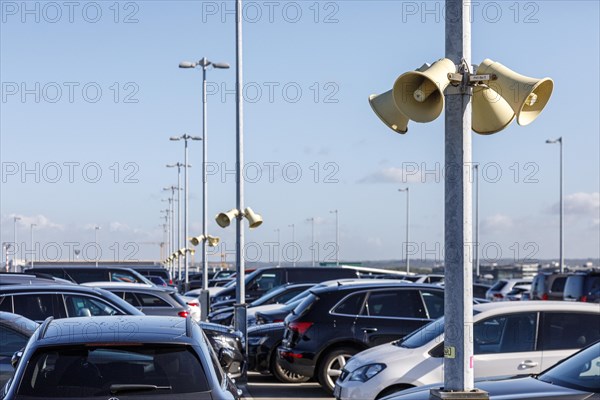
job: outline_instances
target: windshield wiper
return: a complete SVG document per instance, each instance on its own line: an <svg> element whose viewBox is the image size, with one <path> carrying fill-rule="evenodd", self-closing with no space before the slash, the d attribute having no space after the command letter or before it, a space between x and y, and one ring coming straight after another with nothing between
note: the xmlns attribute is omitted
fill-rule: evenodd
<svg viewBox="0 0 600 400"><path fill-rule="evenodd" d="M130 392L143 391L164 390L172 390L172 386L161 386L146 384L112 384L110 387L110 393L115 394L121 392Z"/></svg>

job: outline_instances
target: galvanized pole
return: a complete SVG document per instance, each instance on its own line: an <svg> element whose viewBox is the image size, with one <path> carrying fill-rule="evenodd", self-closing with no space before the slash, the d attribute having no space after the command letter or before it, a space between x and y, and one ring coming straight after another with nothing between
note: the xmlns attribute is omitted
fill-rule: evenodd
<svg viewBox="0 0 600 400"><path fill-rule="evenodd" d="M564 219L563 186L563 141L561 136L558 140L560 147L560 209L560 227L559 242L560 250L559 248L560 256L560 273L564 273L564 244L563 240L564 236L564 227L563 223Z"/></svg>
<svg viewBox="0 0 600 400"><path fill-rule="evenodd" d="M479 253L479 172L478 163L473 166L475 174L475 186L476 190L475 197L475 222L474 226L475 230L474 253L475 257L475 278L478 278L480 274Z"/></svg>
<svg viewBox="0 0 600 400"><path fill-rule="evenodd" d="M207 191L208 187L207 182L206 168L207 162L207 108L206 85L206 71L209 64L206 58L202 58L201 63L203 74L203 87L202 91L203 113L203 161L202 168L203 190L203 198L202 217L203 225L202 234L204 238L202 242L202 291L208 291L208 265L206 251L206 247L208 231L207 224L207 202L208 195ZM201 295L207 304L208 297L206 294ZM206 313L208 310L208 304L203 307ZM202 315L203 320L206 320L207 314Z"/></svg>
<svg viewBox="0 0 600 400"><path fill-rule="evenodd" d="M180 194L181 190L181 182L180 175L181 163L177 162L178 174L178 189L177 193L178 203L178 207L177 230L177 249L181 249L181 198ZM181 280L181 270L182 268L181 263L181 259L179 256L177 259L178 281L180 284Z"/></svg>
<svg viewBox="0 0 600 400"><path fill-rule="evenodd" d="M292 228L292 245L294 246L294 250L296 249L295 240L295 224L292 224L288 226ZM295 267L296 265L295 250L294 252L294 256L292 259L292 266Z"/></svg>
<svg viewBox="0 0 600 400"><path fill-rule="evenodd" d="M36 254L35 249L33 237L33 227L38 225L34 223L31 223L30 226L30 238L32 251L31 268L35 267L34 266L35 254Z"/></svg>
<svg viewBox="0 0 600 400"><path fill-rule="evenodd" d="M188 272L189 267L188 260L187 244L188 238L188 202L189 191L188 168L188 135L184 135L184 141L185 145L184 150L184 183L185 187L184 198L184 234L183 232L184 238L183 239L185 244L184 248L187 250L184 253L184 293L188 290L189 286L189 276Z"/></svg>
<svg viewBox="0 0 600 400"><path fill-rule="evenodd" d="M445 128L445 300L444 391L447 395L450 391L467 392L474 388L472 328L473 324L472 295L472 189L469 179L471 165L471 90L468 84L468 74L471 63L471 42L470 5L464 0L446 0L445 33L446 57L458 65L463 76L463 81L459 91L449 91L446 97Z"/></svg>
<svg viewBox="0 0 600 400"><path fill-rule="evenodd" d="M13 228L14 237L13 252L13 268L14 272L18 272L17 269L17 262L16 262L18 255L18 251L19 247L17 243L17 221L21 220L21 218L16 216L12 218L14 223Z"/></svg>
<svg viewBox="0 0 600 400"><path fill-rule="evenodd" d="M281 253L280 242L280 228L278 228L275 230L277 233L277 266L281 266L280 257Z"/></svg>

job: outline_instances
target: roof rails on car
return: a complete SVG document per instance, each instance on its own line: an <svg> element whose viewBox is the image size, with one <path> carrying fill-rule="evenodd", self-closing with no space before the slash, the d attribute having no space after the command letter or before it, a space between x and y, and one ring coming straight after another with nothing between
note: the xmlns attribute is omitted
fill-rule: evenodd
<svg viewBox="0 0 600 400"><path fill-rule="evenodd" d="M39 340L43 339L47 331L50 324L54 318L51 316L49 316L49 317L45 319L40 328L39 327L38 340Z"/></svg>

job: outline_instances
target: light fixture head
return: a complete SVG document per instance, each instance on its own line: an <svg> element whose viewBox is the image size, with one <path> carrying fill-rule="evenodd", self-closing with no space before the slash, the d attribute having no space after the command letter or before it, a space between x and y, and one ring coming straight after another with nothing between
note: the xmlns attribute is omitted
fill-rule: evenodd
<svg viewBox="0 0 600 400"><path fill-rule="evenodd" d="M183 61L179 63L179 68L195 68L197 64L197 63L187 61Z"/></svg>

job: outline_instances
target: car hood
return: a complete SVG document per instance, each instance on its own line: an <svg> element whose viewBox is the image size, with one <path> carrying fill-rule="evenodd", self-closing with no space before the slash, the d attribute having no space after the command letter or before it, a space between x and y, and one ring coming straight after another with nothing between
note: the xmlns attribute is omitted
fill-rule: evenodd
<svg viewBox="0 0 600 400"><path fill-rule="evenodd" d="M208 289L210 297L211 296L215 296L226 288L222 287L209 287Z"/></svg>
<svg viewBox="0 0 600 400"><path fill-rule="evenodd" d="M590 398L594 394L579 391L547 383L531 377L514 379L477 381L475 385L476 388L488 392L493 400L534 399L549 399L556 398L573 400ZM422 397L428 394L430 389L439 388L441 384L435 384L407 390L396 396L390 396L385 399L392 400L421 400L429 397Z"/></svg>
<svg viewBox="0 0 600 400"><path fill-rule="evenodd" d="M375 363L394 364L398 363L405 359L413 359L413 364L417 353L424 352L422 348L413 349L401 348L390 343L386 343L363 351L353 356L348 362L344 368L351 372L362 366Z"/></svg>
<svg viewBox="0 0 600 400"><path fill-rule="evenodd" d="M282 307L282 304L276 304L270 304L253 307L250 307L248 310L249 315L250 313L263 312L269 311L274 309L278 309Z"/></svg>

